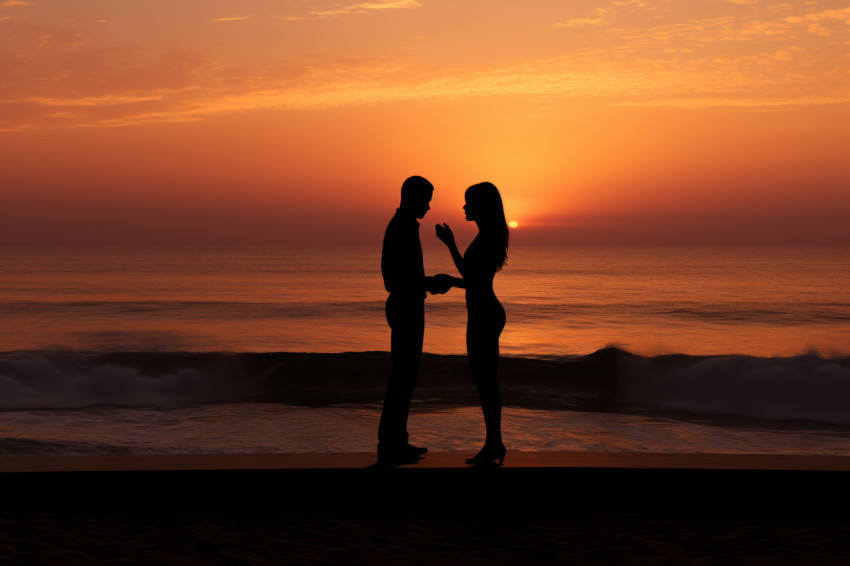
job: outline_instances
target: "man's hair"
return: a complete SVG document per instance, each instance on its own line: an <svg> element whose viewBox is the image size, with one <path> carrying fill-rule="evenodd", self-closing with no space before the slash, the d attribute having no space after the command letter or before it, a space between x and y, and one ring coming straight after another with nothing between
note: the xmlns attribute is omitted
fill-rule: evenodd
<svg viewBox="0 0 850 566"><path fill-rule="evenodd" d="M433 192L433 186L426 178L419 176L412 176L405 180L401 188L401 201L402 205L409 202L411 203L420 201L424 198L429 198Z"/></svg>

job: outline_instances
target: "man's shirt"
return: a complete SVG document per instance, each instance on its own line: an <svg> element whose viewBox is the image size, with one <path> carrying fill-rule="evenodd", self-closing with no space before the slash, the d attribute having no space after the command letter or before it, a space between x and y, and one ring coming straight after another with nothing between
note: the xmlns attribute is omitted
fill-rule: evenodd
<svg viewBox="0 0 850 566"><path fill-rule="evenodd" d="M425 299L425 277L421 244L419 236L419 222L412 218L404 218L398 210L387 226L383 242L381 268L385 287L387 291L396 296L407 296Z"/></svg>

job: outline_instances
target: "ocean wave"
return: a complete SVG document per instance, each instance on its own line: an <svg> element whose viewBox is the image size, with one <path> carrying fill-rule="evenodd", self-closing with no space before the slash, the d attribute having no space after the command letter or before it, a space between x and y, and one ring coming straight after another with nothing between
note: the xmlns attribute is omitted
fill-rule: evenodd
<svg viewBox="0 0 850 566"><path fill-rule="evenodd" d="M11 317L42 315L49 315L54 317L87 315L102 317L117 317L131 315L148 315L155 314L162 317L175 317L196 319L213 317L226 319L247 317L265 319L322 317L331 315L346 314L359 316L365 313L383 311L385 301L349 301L305 302L197 301L175 300L115 301L95 300L82 300L80 301L15 301L0 303L0 315Z"/></svg>
<svg viewBox="0 0 850 566"><path fill-rule="evenodd" d="M50 408L77 408L96 405L135 406L177 406L196 403L222 402L246 397L259 390L257 381L214 363L204 354L165 354L151 353L119 355L99 355L64 352L54 353L43 352L39 353L17 353L4 356L0 361L0 409L11 410Z"/></svg>
<svg viewBox="0 0 850 566"><path fill-rule="evenodd" d="M834 424L850 424L850 358L827 359L811 354L793 357L762 358L746 356L662 356L651 358L624 355L617 397L620 402L705 415L723 414L777 420L808 420Z"/></svg>
<svg viewBox="0 0 850 566"><path fill-rule="evenodd" d="M589 317L616 320L693 321L727 326L772 325L794 326L847 324L850 320L850 303L803 303L735 302L713 303L677 301L647 301L638 303L618 302L605 302L589 304L572 304L555 302L537 303L531 302L509 303L504 306L510 315L524 321L557 320Z"/></svg>
<svg viewBox="0 0 850 566"><path fill-rule="evenodd" d="M694 321L722 325L844 325L850 322L850 302L762 302L742 301L716 302L684 301L602 302L586 303L554 301L524 301L505 301L504 305L510 316L523 321L553 321L604 317L616 320L663 320ZM40 316L114 318L138 316L152 316L193 320L214 318L224 320L249 318L256 319L305 319L340 316L361 317L383 312L386 303L383 298L378 300L289 302L213 301L189 300L151 300L137 301L115 300L43 301L21 300L0 303L0 315L12 318ZM460 296L425 303L429 312L435 314L462 314L466 311Z"/></svg>
<svg viewBox="0 0 850 566"><path fill-rule="evenodd" d="M381 406L391 362L388 352L318 353L217 353L127 352L95 353L38 351L0 354L0 409L8 411L55 408L70 409L99 405L122 406L178 406L230 402L274 402L306 406L326 406L344 404ZM640 411L649 410L776 420L803 420L842 425L850 425L850 358L825 358L813 354L793 357L709 356L668 355L643 357L613 347L584 356L502 357L500 368L500 384L505 405L552 410ZM425 410L446 405L475 405L479 402L469 374L465 356L425 354L413 404Z"/></svg>

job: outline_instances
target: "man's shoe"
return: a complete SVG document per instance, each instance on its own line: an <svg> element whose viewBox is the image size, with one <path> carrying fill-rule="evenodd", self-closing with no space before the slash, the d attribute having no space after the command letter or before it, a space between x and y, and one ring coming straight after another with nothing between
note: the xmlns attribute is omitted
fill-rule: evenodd
<svg viewBox="0 0 850 566"><path fill-rule="evenodd" d="M405 448L405 453L413 454L419 456L423 455L428 452L427 447L417 447L412 445L408 443Z"/></svg>
<svg viewBox="0 0 850 566"><path fill-rule="evenodd" d="M408 464L414 464L419 462L420 458L419 454L411 452L405 447L398 449L381 449L379 446L378 453L378 463L383 466L396 466Z"/></svg>

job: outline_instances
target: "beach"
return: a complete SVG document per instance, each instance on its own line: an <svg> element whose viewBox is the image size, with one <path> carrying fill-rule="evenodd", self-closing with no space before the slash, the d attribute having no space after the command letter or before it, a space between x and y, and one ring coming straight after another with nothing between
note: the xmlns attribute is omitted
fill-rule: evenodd
<svg viewBox="0 0 850 566"><path fill-rule="evenodd" d="M850 458L691 454L518 453L510 454L503 468L471 468L463 464L464 453L427 454L420 464L391 468L374 467L374 454L297 454L58 457L4 458L0 477L9 492L0 511L0 538L7 563L46 564L486 564L628 563L633 564L841 564L850 556L850 526L844 514Z"/></svg>

